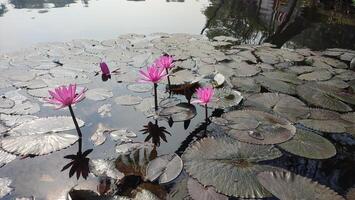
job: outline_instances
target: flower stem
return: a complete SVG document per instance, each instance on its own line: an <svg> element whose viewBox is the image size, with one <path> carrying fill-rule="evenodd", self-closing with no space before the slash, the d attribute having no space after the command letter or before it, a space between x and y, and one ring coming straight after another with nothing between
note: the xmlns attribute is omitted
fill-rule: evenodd
<svg viewBox="0 0 355 200"><path fill-rule="evenodd" d="M206 125L208 122L208 108L206 103L205 105L205 117Z"/></svg>
<svg viewBox="0 0 355 200"><path fill-rule="evenodd" d="M82 134L78 124L72 108L70 104L69 107L68 105L72 118L74 123L79 137L81 138L82 136Z"/></svg>
<svg viewBox="0 0 355 200"><path fill-rule="evenodd" d="M158 111L158 103L157 90L158 84L156 83L154 83L154 93L155 107L155 111Z"/></svg>
<svg viewBox="0 0 355 200"><path fill-rule="evenodd" d="M167 76L169 89L170 91L170 84L171 86L170 77L169 75ZM169 73L167 67L166 70L167 75Z"/></svg>
<svg viewBox="0 0 355 200"><path fill-rule="evenodd" d="M82 138L80 137L78 141L79 147L78 151L80 155L82 152Z"/></svg>

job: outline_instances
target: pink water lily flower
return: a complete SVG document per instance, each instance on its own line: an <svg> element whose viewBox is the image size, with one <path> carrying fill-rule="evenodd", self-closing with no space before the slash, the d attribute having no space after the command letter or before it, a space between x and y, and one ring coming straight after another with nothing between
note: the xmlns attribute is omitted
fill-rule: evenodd
<svg viewBox="0 0 355 200"><path fill-rule="evenodd" d="M146 71L145 71L141 69L139 72L141 76L139 82L145 82L152 83L156 84L166 77L167 77L168 74L166 72L164 68L161 68L154 64L150 66L148 66Z"/></svg>
<svg viewBox="0 0 355 200"><path fill-rule="evenodd" d="M203 105L207 105L207 104L212 101L211 100L214 94L214 91L212 87L206 87L202 88L198 88L196 91L196 94L198 99L192 101L192 103L199 103Z"/></svg>
<svg viewBox="0 0 355 200"><path fill-rule="evenodd" d="M110 75L110 71L107 64L105 62L101 62L100 65L101 71L103 75L108 76Z"/></svg>
<svg viewBox="0 0 355 200"><path fill-rule="evenodd" d="M48 91L51 97L45 99L48 103L55 104L59 106L59 107L55 108L58 109L73 105L79 102L86 97L84 96L86 89L85 87L81 92L77 93L76 90L76 84L71 84L67 87L65 86L61 86L56 88L52 91Z"/></svg>
<svg viewBox="0 0 355 200"><path fill-rule="evenodd" d="M154 63L159 67L166 69L170 69L170 68L174 67L174 63L173 62L174 60L172 56L166 55L164 55L162 56L157 59L156 59Z"/></svg>

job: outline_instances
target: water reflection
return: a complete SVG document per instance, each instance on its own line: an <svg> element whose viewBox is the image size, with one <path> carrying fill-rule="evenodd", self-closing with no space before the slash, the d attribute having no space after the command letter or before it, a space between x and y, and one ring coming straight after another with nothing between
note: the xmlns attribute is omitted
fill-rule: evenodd
<svg viewBox="0 0 355 200"><path fill-rule="evenodd" d="M4 15L4 14L7 10L5 4L0 4L0 17Z"/></svg>
<svg viewBox="0 0 355 200"><path fill-rule="evenodd" d="M164 142L168 142L166 138L166 134L171 135L166 129L165 127L161 126L158 125L158 120L155 120L155 123L150 122L146 125L144 125L144 129L140 130L141 132L142 130L142 134L147 134L145 141L146 142L151 140L154 145L159 147L161 142L159 141L163 140Z"/></svg>
<svg viewBox="0 0 355 200"><path fill-rule="evenodd" d="M69 173L69 178L70 178L75 174L76 174L76 178L79 179L81 175L84 179L87 179L89 172L89 161L90 159L86 157L93 151L93 149L89 149L84 152L82 152L82 138L80 137L78 141L78 150L77 154L73 154L64 156L65 159L70 159L71 161L63 167L61 171L64 171L70 168Z"/></svg>
<svg viewBox="0 0 355 200"><path fill-rule="evenodd" d="M25 9L23 8L32 9L40 9L44 8L61 7L65 7L69 5L70 4L77 3L73 0L10 0L10 3L17 9ZM89 0L85 0L86 3Z"/></svg>
<svg viewBox="0 0 355 200"><path fill-rule="evenodd" d="M294 0L252 0L248 1L244 0L213 0L212 3L204 12L207 18L206 25L201 33L206 33L209 38L220 35L229 35L237 38L239 43L254 44L260 44L264 42L272 43L280 47L286 43L290 46L294 47L307 46L314 49L323 49L329 47L355 48L355 20L354 16L355 12L355 8L349 3L345 1L340 1L332 2L324 0L318 1Z"/></svg>

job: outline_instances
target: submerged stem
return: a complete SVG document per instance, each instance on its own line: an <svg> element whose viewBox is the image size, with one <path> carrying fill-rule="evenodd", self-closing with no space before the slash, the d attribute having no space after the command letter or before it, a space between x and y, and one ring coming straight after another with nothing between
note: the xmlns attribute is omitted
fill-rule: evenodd
<svg viewBox="0 0 355 200"><path fill-rule="evenodd" d="M155 111L158 111L158 105L157 94L157 90L158 84L156 83L154 83L154 93L155 107Z"/></svg>
<svg viewBox="0 0 355 200"><path fill-rule="evenodd" d="M79 137L80 137L81 139L82 135L80 128L78 124L72 108L70 104L69 107L68 105L73 121L75 126Z"/></svg>

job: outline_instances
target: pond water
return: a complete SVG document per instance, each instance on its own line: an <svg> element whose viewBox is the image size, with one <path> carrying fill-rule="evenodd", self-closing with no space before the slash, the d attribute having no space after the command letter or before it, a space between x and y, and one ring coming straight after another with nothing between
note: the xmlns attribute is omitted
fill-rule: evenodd
<svg viewBox="0 0 355 200"><path fill-rule="evenodd" d="M355 161L355 50L354 8L351 1L262 1L235 1L231 0L211 1L126 1L112 0L80 1L4 0L0 9L0 140L0 181L0 196L7 193L3 178L11 178L10 193L2 199L9 200L18 197L34 197L41 200L63 200L71 188L96 191L105 189L106 180L110 180L110 189L119 195L149 190L162 199L198 199L200 194L219 199L227 199L263 197L267 199L292 199L304 195L311 199L350 199L354 197L355 176L353 168ZM148 85L137 85L138 72L165 52L177 59L171 77L174 91L170 97L168 93L166 80L159 84L160 117L172 115L176 122L168 118L156 120L152 87ZM42 100L49 95L48 90L68 83L77 83L80 88L88 88L85 99L74 107L76 117L86 124L81 127L83 138L78 140L67 108L56 110ZM157 156L174 153L178 154L184 162L184 169L177 179L165 184L143 180L147 162ZM187 100L199 85L212 85L216 87L215 101L208 110L210 122L206 128L204 107L198 105L190 106ZM87 171L88 160L77 155L76 166L62 171L73 156L91 149L89 156L91 172L88 179L69 177L70 173ZM120 170L104 174L93 170L93 162L103 158ZM131 152L121 146L118 137L125 143L130 140L142 143L148 136L152 137L145 146ZM101 78L99 62L105 60L112 71L110 79ZM98 197L91 193L93 199L114 199L108 191L108 197ZM106 127L104 134L93 135L102 126ZM33 156L48 149L56 151L43 155ZM119 176L121 171L126 175L124 179L111 177ZM279 194L293 187L295 192ZM129 135L124 129L135 133L136 137ZM36 147L47 143L46 148ZM211 187L203 188L200 183ZM127 152L128 157L120 155Z"/></svg>
<svg viewBox="0 0 355 200"><path fill-rule="evenodd" d="M264 41L282 46L295 47L307 46L313 49L323 49L333 47L355 49L355 9L351 0L332 1L326 0L317 1L295 0L286 1L268 0L254 0L250 1L232 0L167 1L163 0L132 1L120 0L85 0L81 1L65 0L0 0L0 52L10 51L29 46L41 42L66 41L85 38L102 40L112 38L125 33L135 33L146 34L158 32L175 33L205 34L210 38L219 35L229 35L237 38L239 43L258 44Z"/></svg>

